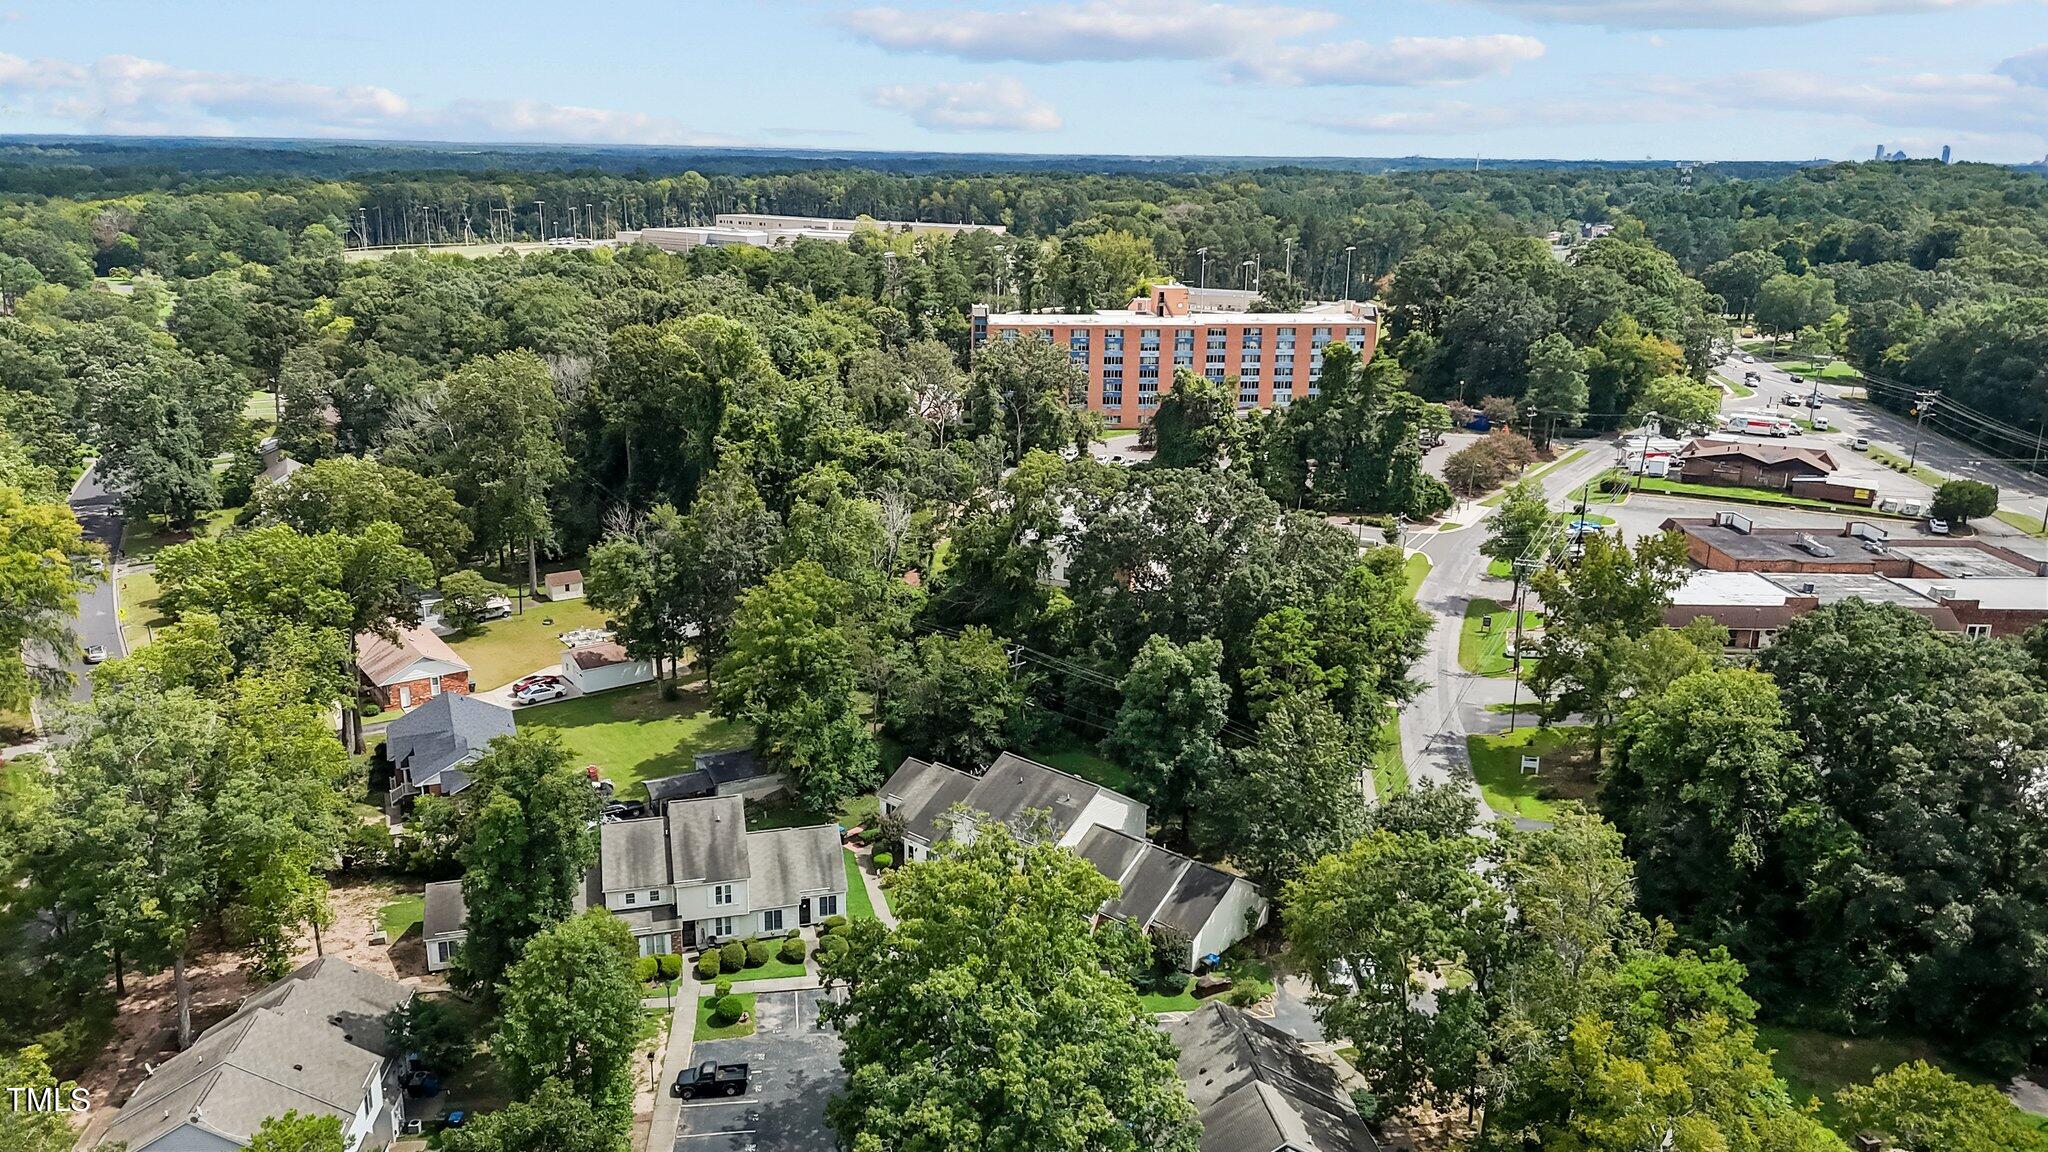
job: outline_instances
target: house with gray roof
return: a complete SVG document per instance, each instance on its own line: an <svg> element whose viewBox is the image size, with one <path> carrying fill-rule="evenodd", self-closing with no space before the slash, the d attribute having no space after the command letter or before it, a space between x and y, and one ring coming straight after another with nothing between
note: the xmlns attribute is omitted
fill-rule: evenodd
<svg viewBox="0 0 2048 1152"><path fill-rule="evenodd" d="M383 1022L387 1014L411 1000L411 988L331 956L313 961L246 999L234 1014L202 1033L191 1047L153 1069L98 1140L101 1146L125 1145L129 1152L214 1152L245 1147L264 1119L294 1110L303 1115L332 1115L341 1123L347 1152L388 1147L403 1118L403 1095L398 1086L399 1062L388 1046Z"/></svg>
<svg viewBox="0 0 2048 1152"><path fill-rule="evenodd" d="M970 842L978 825L1000 821L1024 838L1044 838L1073 849L1120 886L1120 894L1104 905L1100 915L1174 932L1190 941L1183 965L1193 971L1206 956L1219 955L1266 920L1268 904L1253 884L1241 877L1150 843L1146 837L1147 808L1132 798L1069 773L1005 752L979 777L939 763L908 758L879 790L880 811L904 822L905 859L924 860L948 836Z"/></svg>
<svg viewBox="0 0 2048 1152"><path fill-rule="evenodd" d="M783 777L760 763L752 748L744 747L695 753L691 771L645 781L650 803L657 808L673 801L715 796L762 796L783 788Z"/></svg>
<svg viewBox="0 0 2048 1152"><path fill-rule="evenodd" d="M778 935L844 913L848 879L837 824L747 832L742 799L735 796L671 802L657 815L601 824L599 859L586 878L585 906L603 906L626 924L638 942L640 955L676 953L715 942L765 933ZM447 943L447 965L466 935L460 881L429 886L425 931L429 944L429 967L434 968L436 944Z"/></svg>
<svg viewBox="0 0 2048 1152"><path fill-rule="evenodd" d="M430 882L425 888L423 904L422 932L426 950L426 967L429 972L444 972L453 966L455 955L466 935L467 911L460 880Z"/></svg>
<svg viewBox="0 0 2048 1152"><path fill-rule="evenodd" d="M468 787L472 780L465 767L480 757L491 740L515 732L514 713L508 708L464 694L441 693L388 724L382 754L393 770L389 803L395 807L422 794L455 795Z"/></svg>
<svg viewBox="0 0 2048 1152"><path fill-rule="evenodd" d="M1268 914L1268 903L1250 880L1111 828L1099 825L1089 829L1076 846L1076 852L1119 885L1119 894L1102 907L1101 916L1133 923L1157 940L1168 934L1187 940L1187 953L1177 958L1183 970L1193 971L1211 956L1218 956L1265 922Z"/></svg>
<svg viewBox="0 0 2048 1152"><path fill-rule="evenodd" d="M1162 1026L1179 1051L1176 1067L1202 1123L1201 1152L1377 1152L1379 1148L1334 1067L1311 1056L1297 1038L1240 1010L1212 1000L1178 1021Z"/></svg>

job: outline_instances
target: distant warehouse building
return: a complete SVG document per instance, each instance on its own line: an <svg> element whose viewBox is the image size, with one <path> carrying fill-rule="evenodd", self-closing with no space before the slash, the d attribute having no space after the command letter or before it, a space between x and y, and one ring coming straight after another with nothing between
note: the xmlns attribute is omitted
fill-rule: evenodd
<svg viewBox="0 0 2048 1152"><path fill-rule="evenodd" d="M798 216L750 213L718 213L710 226L652 227L619 233L618 240L621 244L644 243L679 254L698 247L745 246L782 249L802 238L843 243L861 230L914 235L952 235L969 231L1006 233L1002 225Z"/></svg>
<svg viewBox="0 0 2048 1152"><path fill-rule="evenodd" d="M1167 282L1123 309L1086 313L992 313L984 306L974 307L972 336L977 347L990 341L1042 338L1065 350L1086 375L1085 395L1074 400L1102 416L1110 427L1134 428L1150 420L1177 370L1195 371L1218 383L1236 377L1239 409L1282 409L1295 400L1317 394L1325 347L1335 342L1348 344L1367 360L1376 348L1379 324L1376 305L1350 301L1313 305L1294 313L1246 313L1203 290Z"/></svg>

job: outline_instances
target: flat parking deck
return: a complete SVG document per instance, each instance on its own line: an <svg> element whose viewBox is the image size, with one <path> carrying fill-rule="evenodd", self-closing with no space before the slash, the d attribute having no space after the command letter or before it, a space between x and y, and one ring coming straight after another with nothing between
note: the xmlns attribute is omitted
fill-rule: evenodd
<svg viewBox="0 0 2048 1152"><path fill-rule="evenodd" d="M755 1005L757 1032L748 1038L699 1042L692 1047L693 1061L749 1062L750 1088L745 1096L730 1100L687 1102L682 1107L675 1152L814 1152L835 1147L835 1140L825 1121L825 1101L844 1084L838 1035L819 1025L818 1006L822 991L804 991L759 994Z"/></svg>

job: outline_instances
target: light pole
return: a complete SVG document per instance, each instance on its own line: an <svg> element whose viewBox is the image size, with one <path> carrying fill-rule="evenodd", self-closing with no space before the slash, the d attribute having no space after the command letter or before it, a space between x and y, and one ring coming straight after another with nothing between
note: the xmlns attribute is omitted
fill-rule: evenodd
<svg viewBox="0 0 2048 1152"><path fill-rule="evenodd" d="M1284 251L1285 257L1283 274L1291 279L1291 252L1294 238L1287 236L1284 240Z"/></svg>
<svg viewBox="0 0 2048 1152"><path fill-rule="evenodd" d="M541 242L546 242L546 226L543 200L535 200L538 217L538 237Z"/></svg>
<svg viewBox="0 0 2048 1152"><path fill-rule="evenodd" d="M1351 301L1352 265L1353 255L1356 245L1349 245L1344 248L1345 261L1344 300Z"/></svg>
<svg viewBox="0 0 2048 1152"><path fill-rule="evenodd" d="M1204 246L1197 249L1201 258L1200 265L1199 286L1206 289L1206 273L1209 251L1208 247Z"/></svg>

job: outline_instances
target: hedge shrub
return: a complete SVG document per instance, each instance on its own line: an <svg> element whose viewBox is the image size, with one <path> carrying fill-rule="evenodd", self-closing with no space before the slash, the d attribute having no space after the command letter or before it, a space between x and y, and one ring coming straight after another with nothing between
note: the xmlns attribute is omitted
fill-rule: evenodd
<svg viewBox="0 0 2048 1152"><path fill-rule="evenodd" d="M717 1027L726 1027L737 1022L744 1011L743 1003L737 996L727 995L714 999L711 1022Z"/></svg>
<svg viewBox="0 0 2048 1152"><path fill-rule="evenodd" d="M696 966L696 976L700 982L714 979L720 974L721 968L719 953L715 950L707 950L701 954Z"/></svg>
<svg viewBox="0 0 2048 1152"><path fill-rule="evenodd" d="M879 871L888 870L894 866L894 860L892 855L888 853L875 853L873 858L874 867Z"/></svg>
<svg viewBox="0 0 2048 1152"><path fill-rule="evenodd" d="M769 943L759 940L754 940L747 944L745 950L745 966L750 969L759 968L767 964L772 955Z"/></svg>
<svg viewBox="0 0 2048 1152"><path fill-rule="evenodd" d="M805 944L800 938L792 937L783 941L778 952L778 959L784 964L799 964L805 959Z"/></svg>
<svg viewBox="0 0 2048 1152"><path fill-rule="evenodd" d="M827 934L836 934L848 928L848 919L842 915L833 915L822 921L821 932Z"/></svg>
<svg viewBox="0 0 2048 1152"><path fill-rule="evenodd" d="M654 958L657 962L658 975L665 980L671 980L676 978L680 975L682 966L682 957L678 954L669 953L660 955Z"/></svg>
<svg viewBox="0 0 2048 1152"><path fill-rule="evenodd" d="M1155 989L1161 996L1177 996L1183 994L1190 985L1192 978L1188 973L1177 971L1168 971L1159 975L1155 983Z"/></svg>
<svg viewBox="0 0 2048 1152"><path fill-rule="evenodd" d="M850 950L850 944L844 937L837 935L829 935L821 938L816 954L821 958L839 958L845 956Z"/></svg>
<svg viewBox="0 0 2048 1152"><path fill-rule="evenodd" d="M653 981L659 973L659 964L656 958L652 956L640 956L634 960L634 976L637 981L644 984Z"/></svg>
<svg viewBox="0 0 2048 1152"><path fill-rule="evenodd" d="M719 948L722 969L726 972L736 972L742 969L746 963L747 950L744 942L734 940L726 943Z"/></svg>
<svg viewBox="0 0 2048 1152"><path fill-rule="evenodd" d="M716 981L714 988L714 999L722 999L732 995L733 982L729 979L721 978Z"/></svg>

